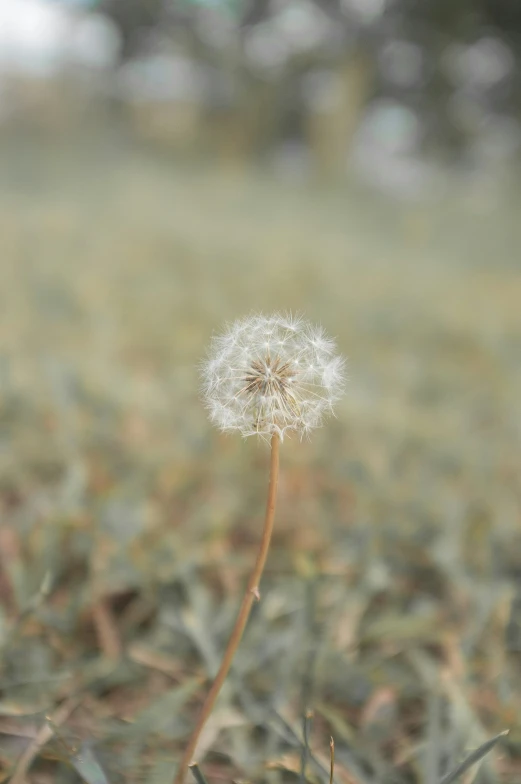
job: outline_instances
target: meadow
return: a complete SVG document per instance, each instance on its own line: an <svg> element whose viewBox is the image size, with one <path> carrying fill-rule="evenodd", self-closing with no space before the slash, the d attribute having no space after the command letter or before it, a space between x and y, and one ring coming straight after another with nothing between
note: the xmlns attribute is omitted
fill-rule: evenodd
<svg viewBox="0 0 521 784"><path fill-rule="evenodd" d="M521 296L519 184L481 180L446 183L442 194L419 203L389 202L356 183L290 182L259 169L180 161L111 134L86 142L21 135L3 138L0 147L0 639L0 781L169 784L228 636L256 550L264 510L269 452L264 442L221 435L210 426L199 398L198 364L213 333L250 311L292 310L322 324L348 358L349 384L336 415L308 441L286 440L281 448L281 477L274 538L258 602L216 711L206 729L199 759L208 782L328 782L330 737L334 738L336 784L435 784L472 749L503 730L511 731L463 781L521 783Z"/></svg>

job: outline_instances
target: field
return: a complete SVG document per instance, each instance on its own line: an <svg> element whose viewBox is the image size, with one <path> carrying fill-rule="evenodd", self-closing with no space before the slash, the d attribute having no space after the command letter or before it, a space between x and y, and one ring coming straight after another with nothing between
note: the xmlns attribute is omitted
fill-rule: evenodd
<svg viewBox="0 0 521 784"><path fill-rule="evenodd" d="M111 137L81 145L21 136L2 140L0 151L0 603L0 781L169 784L227 638L256 552L265 501L269 452L264 442L224 436L210 427L199 399L197 365L210 338L225 322L254 311L293 310L323 325L349 360L349 385L335 417L308 441L284 441L274 540L261 593L226 687L205 733L199 759L208 782L328 782L330 740L334 736L336 784L434 784L472 749L506 728L511 732L463 781L521 783L521 295L519 186L482 181L447 185L444 197L419 204L388 203L358 185L332 186L281 181L264 172L182 163Z"/></svg>

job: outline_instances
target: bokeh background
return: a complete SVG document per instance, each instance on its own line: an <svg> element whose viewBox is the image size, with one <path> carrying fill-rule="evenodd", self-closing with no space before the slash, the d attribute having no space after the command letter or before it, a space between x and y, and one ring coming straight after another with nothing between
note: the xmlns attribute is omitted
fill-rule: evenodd
<svg viewBox="0 0 521 784"><path fill-rule="evenodd" d="M170 782L228 635L259 541L270 453L262 442L224 437L210 428L199 400L197 365L213 332L251 311L293 310L325 326L349 361L349 389L334 418L308 442L285 441L275 535L261 594L224 693L204 736L199 759L209 782L328 782L330 735L335 739L338 784L436 784L468 751L505 728L511 732L463 781L521 783L521 225L520 116L521 4L506 0L0 0L0 780L16 784Z"/></svg>

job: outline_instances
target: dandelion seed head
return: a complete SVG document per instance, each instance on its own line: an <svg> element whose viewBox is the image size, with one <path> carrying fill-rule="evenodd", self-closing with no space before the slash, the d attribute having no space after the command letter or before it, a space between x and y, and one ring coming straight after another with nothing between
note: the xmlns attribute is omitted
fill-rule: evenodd
<svg viewBox="0 0 521 784"><path fill-rule="evenodd" d="M332 412L334 403L342 396L345 379L345 362L336 352L335 342L328 337L322 328L311 325L298 315L276 313L269 316L254 314L230 324L224 334L213 337L206 360L201 365L202 393L211 421L226 432L240 431L243 436L258 435L267 437L277 432L281 438L292 432L302 437L321 424L325 415Z"/></svg>

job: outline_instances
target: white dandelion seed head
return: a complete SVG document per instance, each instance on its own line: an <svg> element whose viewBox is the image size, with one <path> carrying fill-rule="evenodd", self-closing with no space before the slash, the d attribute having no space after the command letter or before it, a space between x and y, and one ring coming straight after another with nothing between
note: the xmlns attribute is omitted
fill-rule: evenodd
<svg viewBox="0 0 521 784"><path fill-rule="evenodd" d="M345 360L336 353L335 342L327 336L322 328L311 325L298 315L276 313L269 316L254 314L232 323L224 333L213 338L208 354L201 366L203 398L212 422L226 432L239 431L243 436L256 435L267 437L277 432L282 440L285 434L293 432L302 436L321 425L325 415L333 412L333 406L343 393L345 378Z"/></svg>

